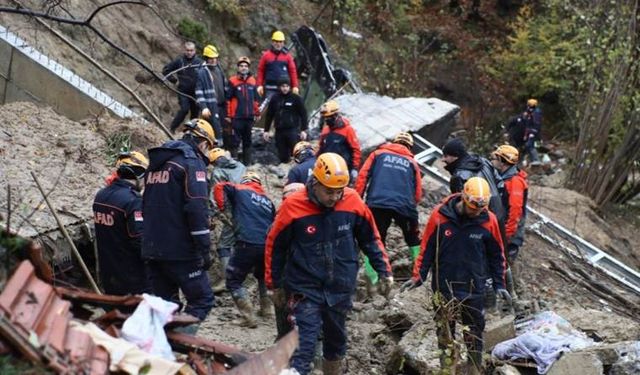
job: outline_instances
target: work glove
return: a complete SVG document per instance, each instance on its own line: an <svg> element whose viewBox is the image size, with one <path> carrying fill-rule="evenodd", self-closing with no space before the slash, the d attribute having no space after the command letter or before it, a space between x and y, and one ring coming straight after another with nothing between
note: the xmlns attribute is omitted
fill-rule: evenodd
<svg viewBox="0 0 640 375"><path fill-rule="evenodd" d="M299 95L299 88L297 87L293 87L292 89L292 93L296 95Z"/></svg>
<svg viewBox="0 0 640 375"><path fill-rule="evenodd" d="M268 294L276 308L282 309L286 307L287 299L285 290L282 288L276 288L276 289L268 291Z"/></svg>
<svg viewBox="0 0 640 375"><path fill-rule="evenodd" d="M496 294L499 298L503 299L505 303L509 306L513 305L512 304L512 298L509 292L505 289L499 288L500 289L496 289Z"/></svg>
<svg viewBox="0 0 640 375"><path fill-rule="evenodd" d="M265 142L269 142L271 137L269 133L268 132L264 132L263 135L263 139Z"/></svg>
<svg viewBox="0 0 640 375"><path fill-rule="evenodd" d="M204 108L201 113L201 117L204 119L209 119L211 116L211 112L208 108Z"/></svg>
<svg viewBox="0 0 640 375"><path fill-rule="evenodd" d="M229 124L233 123L232 122L232 119L229 117L225 117L224 121Z"/></svg>
<svg viewBox="0 0 640 375"><path fill-rule="evenodd" d="M264 94L264 88L263 86L259 86L258 85L257 90L258 95L262 97Z"/></svg>
<svg viewBox="0 0 640 375"><path fill-rule="evenodd" d="M306 141L307 139L307 133L305 131L301 131L300 134L300 140L302 141Z"/></svg>
<svg viewBox="0 0 640 375"><path fill-rule="evenodd" d="M400 292L402 292L414 289L422 285L422 281L423 280L410 278L410 279L403 283L401 287L400 288Z"/></svg>
<svg viewBox="0 0 640 375"><path fill-rule="evenodd" d="M201 264L200 265L203 270L208 271L212 264L212 261L210 253L208 251L203 253L202 254Z"/></svg>
<svg viewBox="0 0 640 375"><path fill-rule="evenodd" d="M388 299L393 285L394 281L392 276L389 276L385 277L380 277L378 288L381 295Z"/></svg>

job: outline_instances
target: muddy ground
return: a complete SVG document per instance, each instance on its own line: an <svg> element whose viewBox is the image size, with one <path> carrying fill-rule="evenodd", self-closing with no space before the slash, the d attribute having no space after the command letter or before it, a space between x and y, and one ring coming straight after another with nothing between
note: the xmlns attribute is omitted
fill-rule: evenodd
<svg viewBox="0 0 640 375"><path fill-rule="evenodd" d="M81 123L71 121L46 108L39 108L28 102L0 106L0 120L4 126L0 136L2 172L0 178L3 188L0 198L2 221L6 223L7 213L6 185L11 184L12 226L21 218L29 217L29 223L20 228L27 234L32 230L57 232L51 215L43 203L28 172L34 171L47 191L51 190L50 198L66 223L91 219L91 201L111 169L109 158L113 153L115 139L129 138L134 149L146 150L163 142L165 136L154 127L102 117ZM559 313L580 328L595 331L608 342L640 338L640 327L635 306L640 306L640 298L630 293L607 277L546 242L530 230L521 253L522 276L525 291L520 299ZM426 288L398 294L398 285L409 277L410 261L399 230L392 226L387 245L397 282L393 298L388 302L379 296L366 301L361 287L348 323L350 341L347 360L348 374L384 374L400 339L414 340L415 353L411 354L427 366L417 369L406 359L405 370L397 373L428 373L438 366L432 313ZM637 222L610 212L605 220L593 210L589 200L571 191L550 186L533 185L531 189L531 205L602 248L610 251L628 264L637 266ZM238 315L228 294L217 296L217 305L200 329L201 336L239 346L248 351L259 351L271 346L275 337L274 321L262 319L257 329L240 328L232 322ZM262 174L270 197L279 205L282 181L279 176L288 169L289 165L265 166L257 164L251 167ZM427 177L424 184L427 194L420 206L420 222L424 225L432 208L446 194L446 189ZM584 286L595 281L630 303L624 304L618 299L602 297ZM567 278L558 268L579 276L578 270L586 271L594 280ZM250 280L249 285L256 307L255 283Z"/></svg>

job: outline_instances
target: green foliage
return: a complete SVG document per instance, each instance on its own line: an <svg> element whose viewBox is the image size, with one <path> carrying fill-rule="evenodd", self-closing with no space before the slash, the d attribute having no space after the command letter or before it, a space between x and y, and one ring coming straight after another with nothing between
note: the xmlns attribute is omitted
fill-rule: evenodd
<svg viewBox="0 0 640 375"><path fill-rule="evenodd" d="M109 165L113 165L117 157L120 152L125 152L131 150L132 146L131 139L131 134L127 133L115 133L106 139L106 151L108 163Z"/></svg>
<svg viewBox="0 0 640 375"><path fill-rule="evenodd" d="M179 34L187 39L196 43L201 46L206 45L209 38L206 26L204 24L184 16L179 22L177 27Z"/></svg>
<svg viewBox="0 0 640 375"><path fill-rule="evenodd" d="M207 0L207 9L217 13L226 14L237 18L241 16L243 11L242 6L240 0Z"/></svg>

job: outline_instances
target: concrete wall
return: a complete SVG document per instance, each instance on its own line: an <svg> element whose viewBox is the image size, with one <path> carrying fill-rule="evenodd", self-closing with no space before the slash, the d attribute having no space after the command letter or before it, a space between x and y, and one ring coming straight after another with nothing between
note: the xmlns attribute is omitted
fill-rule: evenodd
<svg viewBox="0 0 640 375"><path fill-rule="evenodd" d="M98 113L105 107L118 117L138 117L132 111L55 61L40 53L14 34L0 26L0 104L18 101L30 101L51 107L57 112L70 119L78 121Z"/></svg>

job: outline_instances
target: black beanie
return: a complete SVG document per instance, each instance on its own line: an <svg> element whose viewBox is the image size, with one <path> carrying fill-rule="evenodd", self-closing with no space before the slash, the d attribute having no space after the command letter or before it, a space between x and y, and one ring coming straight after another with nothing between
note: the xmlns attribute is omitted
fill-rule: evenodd
<svg viewBox="0 0 640 375"><path fill-rule="evenodd" d="M450 140L446 143L442 149L443 155L448 155L452 156L459 157L463 156L467 154L466 148L463 142L460 138L455 138Z"/></svg>

